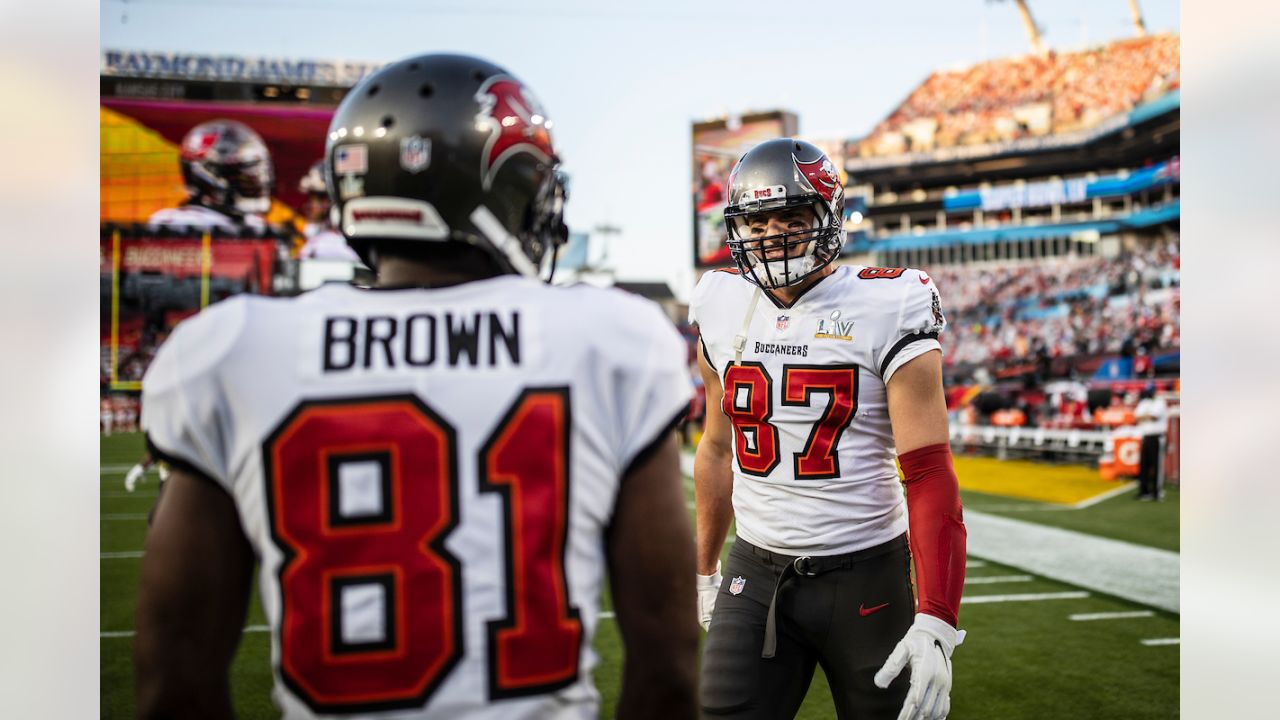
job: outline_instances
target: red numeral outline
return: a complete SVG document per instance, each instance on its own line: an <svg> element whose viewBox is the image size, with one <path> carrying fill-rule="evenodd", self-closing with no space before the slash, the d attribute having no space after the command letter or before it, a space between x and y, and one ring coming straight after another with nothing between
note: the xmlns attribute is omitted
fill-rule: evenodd
<svg viewBox="0 0 1280 720"><path fill-rule="evenodd" d="M278 573L281 594L280 655L282 681L316 713L349 713L422 706L463 655L460 565L444 546L444 537L458 524L456 442L453 428L413 395L354 400L302 402L265 442L263 448L271 533L284 558ZM354 521L334 514L338 460L382 462L382 514ZM385 641L350 645L341 639L340 612L335 609L342 587L354 584L383 586Z"/></svg>
<svg viewBox="0 0 1280 720"><path fill-rule="evenodd" d="M784 367L783 383L784 391L783 406L807 406L811 404L811 396L816 393L828 394L828 405L819 421L814 424L802 453L794 453L794 474L797 479L832 479L840 476L838 444L843 433L850 424L857 410L858 367L854 365L827 365L817 366L796 365Z"/></svg>
<svg viewBox="0 0 1280 720"><path fill-rule="evenodd" d="M583 630L578 609L570 605L564 567L569 506L568 472L570 413L567 388L525 390L514 404L479 454L480 490L502 495L507 534L505 559L508 617L488 622L489 665L489 694L493 700L544 693L567 686L578 680Z"/></svg>
<svg viewBox="0 0 1280 720"><path fill-rule="evenodd" d="M279 572L281 604L280 643L282 681L317 714L366 712L423 707L463 655L461 566L443 544L459 519L456 433L450 425L413 395L301 403L264 442L263 454L271 535L284 556ZM483 446L479 456L480 488L504 498L508 618L489 623L489 690L491 699L546 693L577 681L583 632L578 609L569 605L564 563L568 531L571 416L568 387L524 390ZM345 586L381 585L384 602L384 638L381 642L343 643L339 601ZM382 508L348 518L339 513L338 474L342 462L371 462L380 465Z"/></svg>
<svg viewBox="0 0 1280 720"><path fill-rule="evenodd" d="M725 369L723 384L722 410L731 421L735 431L735 452L740 470L745 474L762 477L768 476L779 463L779 436L777 428L768 422L772 415L772 380L765 367L760 362L746 362L739 364L731 364ZM745 408L736 407L739 388L746 388ZM748 450L746 431L752 432L755 438L755 451Z"/></svg>

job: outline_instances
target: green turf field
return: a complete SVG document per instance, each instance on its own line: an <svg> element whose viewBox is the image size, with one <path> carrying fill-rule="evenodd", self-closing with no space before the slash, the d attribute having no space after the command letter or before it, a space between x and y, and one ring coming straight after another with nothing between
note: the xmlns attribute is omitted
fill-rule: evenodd
<svg viewBox="0 0 1280 720"><path fill-rule="evenodd" d="M1179 616L1093 593L1081 598L963 604L960 622L970 636L956 652L952 719L1171 718L1179 714L1179 646L1174 642L1146 644L1142 641L1171 641L1179 637ZM133 495L123 491L123 472L142 455L143 443L139 434L104 437L101 447L101 662L101 713L104 718L134 717L130 637L146 522L157 488L154 474ZM1164 549L1178 549L1178 494L1173 490L1164 503L1136 502L1123 495L1082 510L1032 510L1038 503L965 491L965 507ZM264 619L255 597L232 676L237 712L242 719L279 717L270 701L269 637L257 628ZM966 598L1075 592L1080 589L972 558ZM594 677L605 699L602 717L613 717L623 653L615 624L603 620L595 644L603 660ZM835 718L826 684L819 671L798 718ZM1074 614L1152 612L1147 616L1094 620L1071 620Z"/></svg>

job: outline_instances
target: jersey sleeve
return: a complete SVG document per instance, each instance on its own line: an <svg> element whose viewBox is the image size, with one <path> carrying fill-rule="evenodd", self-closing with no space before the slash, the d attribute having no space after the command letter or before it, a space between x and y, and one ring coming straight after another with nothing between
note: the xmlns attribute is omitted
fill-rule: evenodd
<svg viewBox="0 0 1280 720"><path fill-rule="evenodd" d="M712 273L710 272L704 274L695 287L690 297L688 316L688 323L695 325L700 324L700 319L709 293L708 286L712 281Z"/></svg>
<svg viewBox="0 0 1280 720"><path fill-rule="evenodd" d="M654 304L645 301L646 307L640 309L636 331L647 339L648 351L641 357L628 358L622 369L618 407L622 442L620 464L625 474L645 458L688 412L692 396L692 384L687 362L687 345L672 324Z"/></svg>
<svg viewBox="0 0 1280 720"><path fill-rule="evenodd" d="M712 280L712 273L708 272L700 280L696 286L690 298L688 317L688 323L698 326L699 335L698 340L698 350L709 366L718 372L706 344L705 333L700 320L704 310L707 296L709 292L707 287Z"/></svg>
<svg viewBox="0 0 1280 720"><path fill-rule="evenodd" d="M218 373L221 358L235 329L217 321L226 319L227 314L220 305L234 303L225 301L217 306L179 325L161 347L143 379L142 411L141 422L149 448L157 458L211 480L230 491L228 445L230 428L228 399Z"/></svg>
<svg viewBox="0 0 1280 720"><path fill-rule="evenodd" d="M899 280L905 287L898 309L896 320L892 318L891 331L879 350L877 365L882 381L887 384L895 371L909 361L931 350L940 350L939 335L946 327L939 291L931 278L922 271L910 269Z"/></svg>

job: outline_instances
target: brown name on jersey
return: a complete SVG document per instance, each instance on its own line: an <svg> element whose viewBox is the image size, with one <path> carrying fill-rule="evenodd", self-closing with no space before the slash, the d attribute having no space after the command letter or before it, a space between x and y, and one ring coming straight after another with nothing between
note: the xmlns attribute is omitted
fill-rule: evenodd
<svg viewBox="0 0 1280 720"><path fill-rule="evenodd" d="M325 373L359 370L391 370L404 367L423 368L439 365L450 367L492 367L521 365L520 312L512 310L504 316L497 312L477 312L418 313L400 317L388 315L325 317L322 367Z"/></svg>

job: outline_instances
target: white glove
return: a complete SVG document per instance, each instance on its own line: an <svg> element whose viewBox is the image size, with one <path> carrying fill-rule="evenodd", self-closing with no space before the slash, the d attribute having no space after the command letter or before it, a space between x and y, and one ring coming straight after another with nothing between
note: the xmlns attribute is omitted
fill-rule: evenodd
<svg viewBox="0 0 1280 720"><path fill-rule="evenodd" d="M718 591L722 582L722 577L720 572L721 566L717 561L715 572L710 575L697 575L696 585L697 593L699 621L704 630L708 630L715 604Z"/></svg>
<svg viewBox="0 0 1280 720"><path fill-rule="evenodd" d="M887 688L909 662L911 671L909 692L897 720L941 720L948 715L950 708L949 694L952 682L952 670L950 660L954 648L963 642L965 631L958 631L946 622L928 614L916 614L914 623L894 649L885 664L875 675L874 682L881 689Z"/></svg>
<svg viewBox="0 0 1280 720"><path fill-rule="evenodd" d="M128 492L134 492L137 483L143 476L145 471L142 464L135 464L129 471L126 476L124 481L125 487Z"/></svg>

